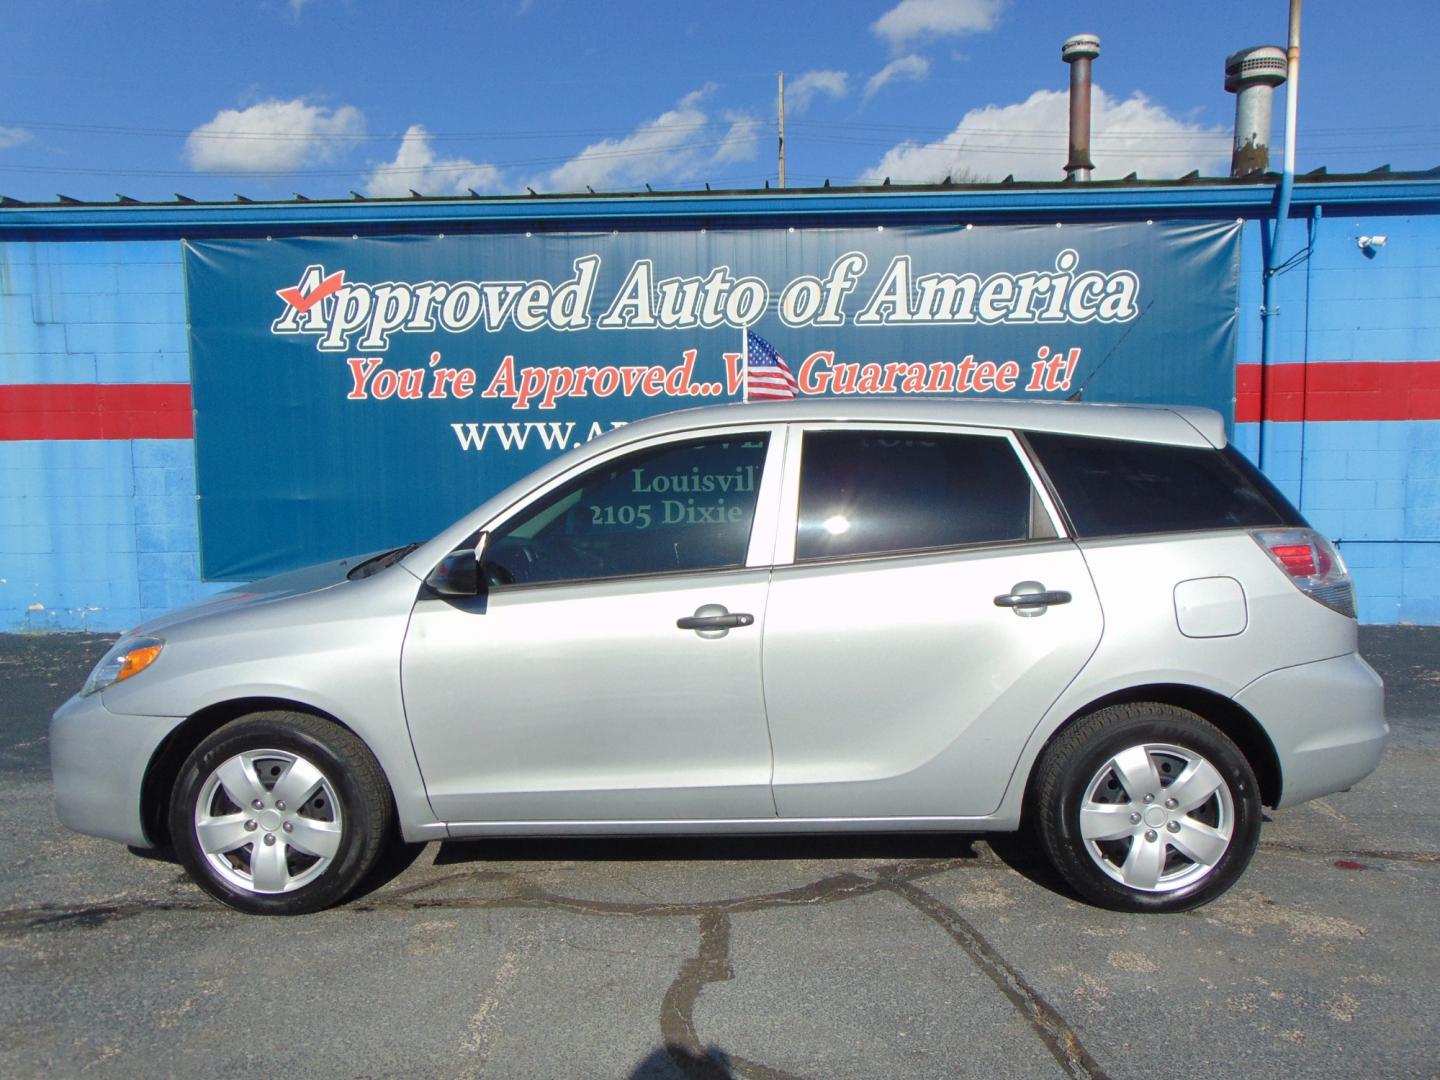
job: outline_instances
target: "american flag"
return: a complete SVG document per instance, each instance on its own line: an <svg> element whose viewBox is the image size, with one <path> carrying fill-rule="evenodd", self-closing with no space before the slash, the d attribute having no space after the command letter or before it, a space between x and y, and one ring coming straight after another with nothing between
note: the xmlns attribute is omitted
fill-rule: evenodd
<svg viewBox="0 0 1440 1080"><path fill-rule="evenodd" d="M773 346L766 340L747 329L747 341L748 361L746 373L745 400L784 400L797 398L798 385L791 370Z"/></svg>

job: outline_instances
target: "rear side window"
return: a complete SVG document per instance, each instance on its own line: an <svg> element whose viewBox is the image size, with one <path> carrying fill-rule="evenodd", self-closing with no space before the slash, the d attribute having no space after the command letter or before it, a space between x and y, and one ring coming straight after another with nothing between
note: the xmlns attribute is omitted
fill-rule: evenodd
<svg viewBox="0 0 1440 1080"><path fill-rule="evenodd" d="M961 545L1021 540L1030 536L1033 486L1007 438L973 435L860 431L807 432L803 448L796 558L802 560L912 551Z"/></svg>
<svg viewBox="0 0 1440 1080"><path fill-rule="evenodd" d="M1027 433L1028 440L1053 483L1079 537L1093 537L1246 527L1304 525L1304 521L1277 490L1232 447L1219 450L1046 433Z"/></svg>

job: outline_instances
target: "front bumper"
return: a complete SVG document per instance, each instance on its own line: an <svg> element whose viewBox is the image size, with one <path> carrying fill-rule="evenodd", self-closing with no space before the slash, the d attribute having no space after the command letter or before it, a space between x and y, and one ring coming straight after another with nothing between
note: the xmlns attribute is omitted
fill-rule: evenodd
<svg viewBox="0 0 1440 1080"><path fill-rule="evenodd" d="M1347 788L1374 771L1382 757L1389 729L1384 719L1382 679L1356 652L1342 656L1274 671L1249 684L1234 699L1256 717L1267 732L1278 755L1282 778L1282 789L1278 807L1286 807Z"/></svg>
<svg viewBox="0 0 1440 1080"><path fill-rule="evenodd" d="M64 825L76 831L141 847L154 847L154 841L146 835L141 819L141 790L145 772L162 740L181 722L181 718L122 715L110 712L103 704L103 692L84 697L72 697L53 715L50 726L50 752L57 814Z"/></svg>

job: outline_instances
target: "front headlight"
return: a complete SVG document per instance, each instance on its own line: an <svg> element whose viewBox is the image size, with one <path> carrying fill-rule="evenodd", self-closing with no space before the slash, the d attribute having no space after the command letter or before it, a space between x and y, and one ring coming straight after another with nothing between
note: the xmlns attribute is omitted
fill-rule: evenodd
<svg viewBox="0 0 1440 1080"><path fill-rule="evenodd" d="M154 663L163 649L164 641L158 637L143 636L139 637L122 637L101 660L90 674L81 690L81 696L86 696L138 674Z"/></svg>

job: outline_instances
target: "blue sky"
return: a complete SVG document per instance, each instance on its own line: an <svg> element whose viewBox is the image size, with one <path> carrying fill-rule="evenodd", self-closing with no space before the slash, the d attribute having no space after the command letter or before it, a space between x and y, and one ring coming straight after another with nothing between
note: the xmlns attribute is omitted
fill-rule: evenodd
<svg viewBox="0 0 1440 1080"><path fill-rule="evenodd" d="M0 47L0 193L23 200L193 197L210 199L381 194L601 190L754 187L776 180L775 72L786 71L789 185L942 179L945 174L1050 179L1064 175L1066 73L1058 47L1073 32L1099 34L1094 154L1099 176L1227 173L1234 98L1222 91L1225 55L1254 44L1285 44L1287 0L1225 0L1205 5L1157 0L967 0L650 2L646 0L477 0L471 3L370 3L363 0L261 0L255 3L10 0ZM1387 163L1400 170L1440 166L1440 75L1430 56L1440 25L1434 0L1306 0L1302 49L1298 168L1362 171ZM1283 135L1283 91L1276 99L1272 162L1278 164Z"/></svg>

